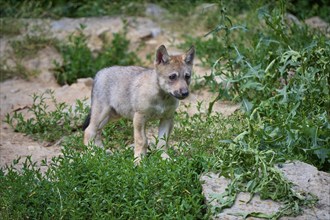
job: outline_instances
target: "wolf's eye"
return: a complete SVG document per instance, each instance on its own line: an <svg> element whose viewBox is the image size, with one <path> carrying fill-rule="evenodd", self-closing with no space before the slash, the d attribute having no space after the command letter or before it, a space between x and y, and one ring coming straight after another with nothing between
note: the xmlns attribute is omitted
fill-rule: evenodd
<svg viewBox="0 0 330 220"><path fill-rule="evenodd" d="M170 80L175 80L177 77L177 75L175 74L171 74L169 77Z"/></svg>
<svg viewBox="0 0 330 220"><path fill-rule="evenodd" d="M187 74L186 76L185 74L185 79L188 80L192 77L191 76Z"/></svg>

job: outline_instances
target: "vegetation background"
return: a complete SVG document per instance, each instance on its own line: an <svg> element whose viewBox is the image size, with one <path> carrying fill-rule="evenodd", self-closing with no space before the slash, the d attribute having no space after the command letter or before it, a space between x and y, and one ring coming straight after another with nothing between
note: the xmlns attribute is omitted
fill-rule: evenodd
<svg viewBox="0 0 330 220"><path fill-rule="evenodd" d="M286 215L299 215L303 206L316 204L313 196L303 197L292 190L292 184L285 179L274 166L288 161L300 160L311 164L326 172L330 172L330 126L329 122L330 96L329 90L330 54L329 29L319 30L309 27L302 21L313 16L318 16L330 23L330 2L325 0L315 1L302 0L298 1L202 1L150 1L146 0L128 1L85 0L79 1L26 1L2 0L0 4L1 22L0 30L1 36L18 36L22 27L20 18L49 18L103 16L143 16L147 3L154 3L169 11L167 20L174 30L179 26L182 30L182 44L178 46L183 49L192 44L196 46L199 59L205 67L211 69L211 73L201 79L195 78L193 90L211 90L216 99L209 103L208 112L199 112L191 116L183 111L177 113L175 126L172 138L174 148L170 153L172 160L164 161L160 159L161 152L154 150L144 159L139 167L134 167L132 150L126 147L132 140L132 123L124 119L108 125L103 134L111 139L105 139L105 146L115 152L109 157L103 149L92 147L88 148L82 144L81 124L89 109L82 100L78 100L74 108L56 101L51 91L33 96L34 104L28 109L34 117L26 118L20 113L8 114L5 120L15 131L24 133L38 140L49 142L61 141L62 155L43 162L49 169L43 174L31 158L26 159L22 169L17 169L14 165L20 162L19 158L10 165L0 170L0 219L7 219L69 219L74 218L117 219L209 219L212 214L232 205L238 192L245 191L260 194L263 199L269 198L284 204L280 211L269 216L259 213L250 213L250 216L276 219ZM59 85L71 84L80 78L92 76L103 66L143 64L135 53L128 50L130 43L124 32L116 35L97 54L93 54L87 46L86 37L82 31L85 27L81 26L80 31L64 42L45 36L30 36L10 42L18 63L15 69L4 68L5 64L2 59L1 79L4 80L15 76L29 78L36 73L21 71L20 59L47 45L53 45L62 55L63 63L54 63L53 71ZM205 204L199 176L208 171L215 171L232 181L222 198L222 206L213 211ZM226 118L213 110L214 103L223 99L242 104L242 108ZM196 13L202 5L215 8L204 13ZM204 29L204 37L193 34L196 27ZM52 102L56 109L50 110L46 101Z"/></svg>

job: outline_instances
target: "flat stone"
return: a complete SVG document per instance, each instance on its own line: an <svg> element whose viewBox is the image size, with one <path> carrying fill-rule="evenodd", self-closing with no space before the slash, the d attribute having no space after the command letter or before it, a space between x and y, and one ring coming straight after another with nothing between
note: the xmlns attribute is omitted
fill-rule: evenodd
<svg viewBox="0 0 330 220"><path fill-rule="evenodd" d="M318 170L314 167L305 163L297 161L292 163L285 163L280 169L286 178L294 184L294 188L293 189L299 192L305 192L310 193L318 197L318 201L315 207L310 208L306 207L303 208L303 215L295 217L282 217L281 220L318 220L322 219L323 220L330 219L330 174ZM280 208L282 204L269 199L265 200L261 200L259 195L254 195L250 201L250 194L245 192L238 193L238 195L232 207L224 209L219 213L215 213L212 219L223 220L239 220L244 218L238 214L256 212L261 212L267 214L271 214L277 212ZM222 193L223 193L230 182L231 181L214 173L208 173L201 176L202 185L203 187L203 193L206 197L206 201L213 209L221 204L215 199ZM247 219L251 220L256 218L249 217Z"/></svg>

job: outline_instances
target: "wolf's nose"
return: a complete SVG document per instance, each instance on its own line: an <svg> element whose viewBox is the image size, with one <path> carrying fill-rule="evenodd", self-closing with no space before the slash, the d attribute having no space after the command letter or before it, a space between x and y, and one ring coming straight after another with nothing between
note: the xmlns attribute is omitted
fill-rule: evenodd
<svg viewBox="0 0 330 220"><path fill-rule="evenodd" d="M189 91L184 91L181 93L182 97L187 97L189 95Z"/></svg>

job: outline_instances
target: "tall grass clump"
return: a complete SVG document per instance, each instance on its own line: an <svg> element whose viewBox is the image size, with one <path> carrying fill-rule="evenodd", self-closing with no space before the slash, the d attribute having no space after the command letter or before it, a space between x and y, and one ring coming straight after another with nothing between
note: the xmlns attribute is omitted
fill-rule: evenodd
<svg viewBox="0 0 330 220"><path fill-rule="evenodd" d="M105 42L105 43L101 51L95 56L87 46L87 38L83 32L84 26L81 26L77 34L70 35L69 42L61 45L58 48L63 58L63 63L55 62L54 73L58 83L61 85L74 83L79 78L93 77L100 69L115 65L128 65L139 64L140 61L135 53L129 51L129 40L126 39L125 34L115 33L111 42Z"/></svg>

